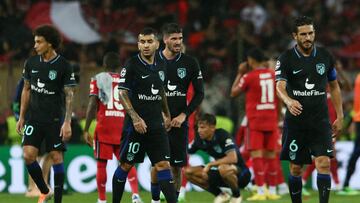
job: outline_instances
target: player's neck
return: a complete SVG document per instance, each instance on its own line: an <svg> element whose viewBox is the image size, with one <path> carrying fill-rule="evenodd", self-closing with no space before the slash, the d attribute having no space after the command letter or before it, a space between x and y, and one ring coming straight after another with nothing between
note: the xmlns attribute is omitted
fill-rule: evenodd
<svg viewBox="0 0 360 203"><path fill-rule="evenodd" d="M176 57L178 53L173 52L171 51L167 48L165 48L162 52L163 56L168 60L171 60L175 58Z"/></svg>
<svg viewBox="0 0 360 203"><path fill-rule="evenodd" d="M145 56L141 53L140 52L140 56L146 63L151 64L155 63L154 62L155 55L154 54L150 56Z"/></svg>
<svg viewBox="0 0 360 203"><path fill-rule="evenodd" d="M48 51L41 55L41 56L45 62L51 61L53 59L57 56L57 54L55 50L50 50Z"/></svg>
<svg viewBox="0 0 360 203"><path fill-rule="evenodd" d="M299 46L297 44L295 48L302 54L302 55L306 57L310 56L314 48L314 47L313 45L310 49L306 50L303 49Z"/></svg>

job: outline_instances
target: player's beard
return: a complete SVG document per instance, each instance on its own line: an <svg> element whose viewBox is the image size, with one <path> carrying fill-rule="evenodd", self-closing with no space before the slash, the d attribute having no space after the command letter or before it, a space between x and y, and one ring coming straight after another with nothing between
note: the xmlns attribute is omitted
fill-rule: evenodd
<svg viewBox="0 0 360 203"><path fill-rule="evenodd" d="M313 48L314 42L308 41L303 42L305 43L298 43L298 44L303 51L307 53L308 52L312 50ZM311 46L307 47L306 47L303 45L307 42L311 44Z"/></svg>
<svg viewBox="0 0 360 203"><path fill-rule="evenodd" d="M176 48L177 45L174 44L175 45L171 46L170 51L175 55L181 52L181 45L178 45L179 46L177 47ZM178 50L177 49L178 47Z"/></svg>

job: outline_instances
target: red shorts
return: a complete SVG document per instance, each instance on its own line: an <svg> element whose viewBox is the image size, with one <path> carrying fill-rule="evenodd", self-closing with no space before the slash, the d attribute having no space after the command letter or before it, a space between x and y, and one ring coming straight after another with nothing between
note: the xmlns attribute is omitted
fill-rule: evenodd
<svg viewBox="0 0 360 203"><path fill-rule="evenodd" d="M120 152L120 145L115 145L106 143L102 143L97 140L95 140L94 147L94 157L97 159L107 160L111 160L113 158L113 154L115 155L118 160L119 160Z"/></svg>
<svg viewBox="0 0 360 203"><path fill-rule="evenodd" d="M264 131L250 130L249 137L249 139L247 139L247 146L246 148L251 151L252 150L260 150L264 149L269 150L277 150L279 146L279 142L278 144L279 138L279 134L278 130L270 131Z"/></svg>

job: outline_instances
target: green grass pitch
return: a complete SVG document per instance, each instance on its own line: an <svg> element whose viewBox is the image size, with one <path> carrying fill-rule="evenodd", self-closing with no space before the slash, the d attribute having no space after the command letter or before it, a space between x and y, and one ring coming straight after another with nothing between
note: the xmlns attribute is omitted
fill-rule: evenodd
<svg viewBox="0 0 360 203"><path fill-rule="evenodd" d="M97 197L97 193L91 193L85 194L77 193L73 193L69 195L64 195L63 199L63 203L96 203ZM27 198L22 195L16 195L5 193L0 193L0 203L33 203L37 202L37 198ZM188 192L186 195L186 203L211 203L213 200L213 196L206 192ZM332 192L330 199L330 203L356 203L360 202L360 196L339 196ZM304 197L303 200L304 203L317 203L318 201L317 191L313 191L311 197ZM261 201L268 203L290 203L291 201L289 195L284 195L281 200L273 201ZM151 203L151 196L150 192L141 192L141 196L144 202L145 203ZM124 193L123 197L122 202L127 203L131 203L131 193ZM243 191L243 195L245 199L249 196L249 193ZM111 202L111 193L107 194L108 199L108 203ZM51 199L50 203L54 202ZM247 200L243 202L248 202Z"/></svg>

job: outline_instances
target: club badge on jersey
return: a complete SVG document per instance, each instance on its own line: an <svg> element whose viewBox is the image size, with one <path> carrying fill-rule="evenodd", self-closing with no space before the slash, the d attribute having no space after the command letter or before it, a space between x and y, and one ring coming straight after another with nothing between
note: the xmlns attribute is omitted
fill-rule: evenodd
<svg viewBox="0 0 360 203"><path fill-rule="evenodd" d="M178 68L177 71L178 76L182 79L186 76L186 69L184 68Z"/></svg>
<svg viewBox="0 0 360 203"><path fill-rule="evenodd" d="M51 70L50 69L49 74L48 76L50 80L52 80L56 79L57 73L55 70Z"/></svg>
<svg viewBox="0 0 360 203"><path fill-rule="evenodd" d="M325 64L323 63L320 63L316 64L316 69L319 74L322 75L325 73Z"/></svg>

